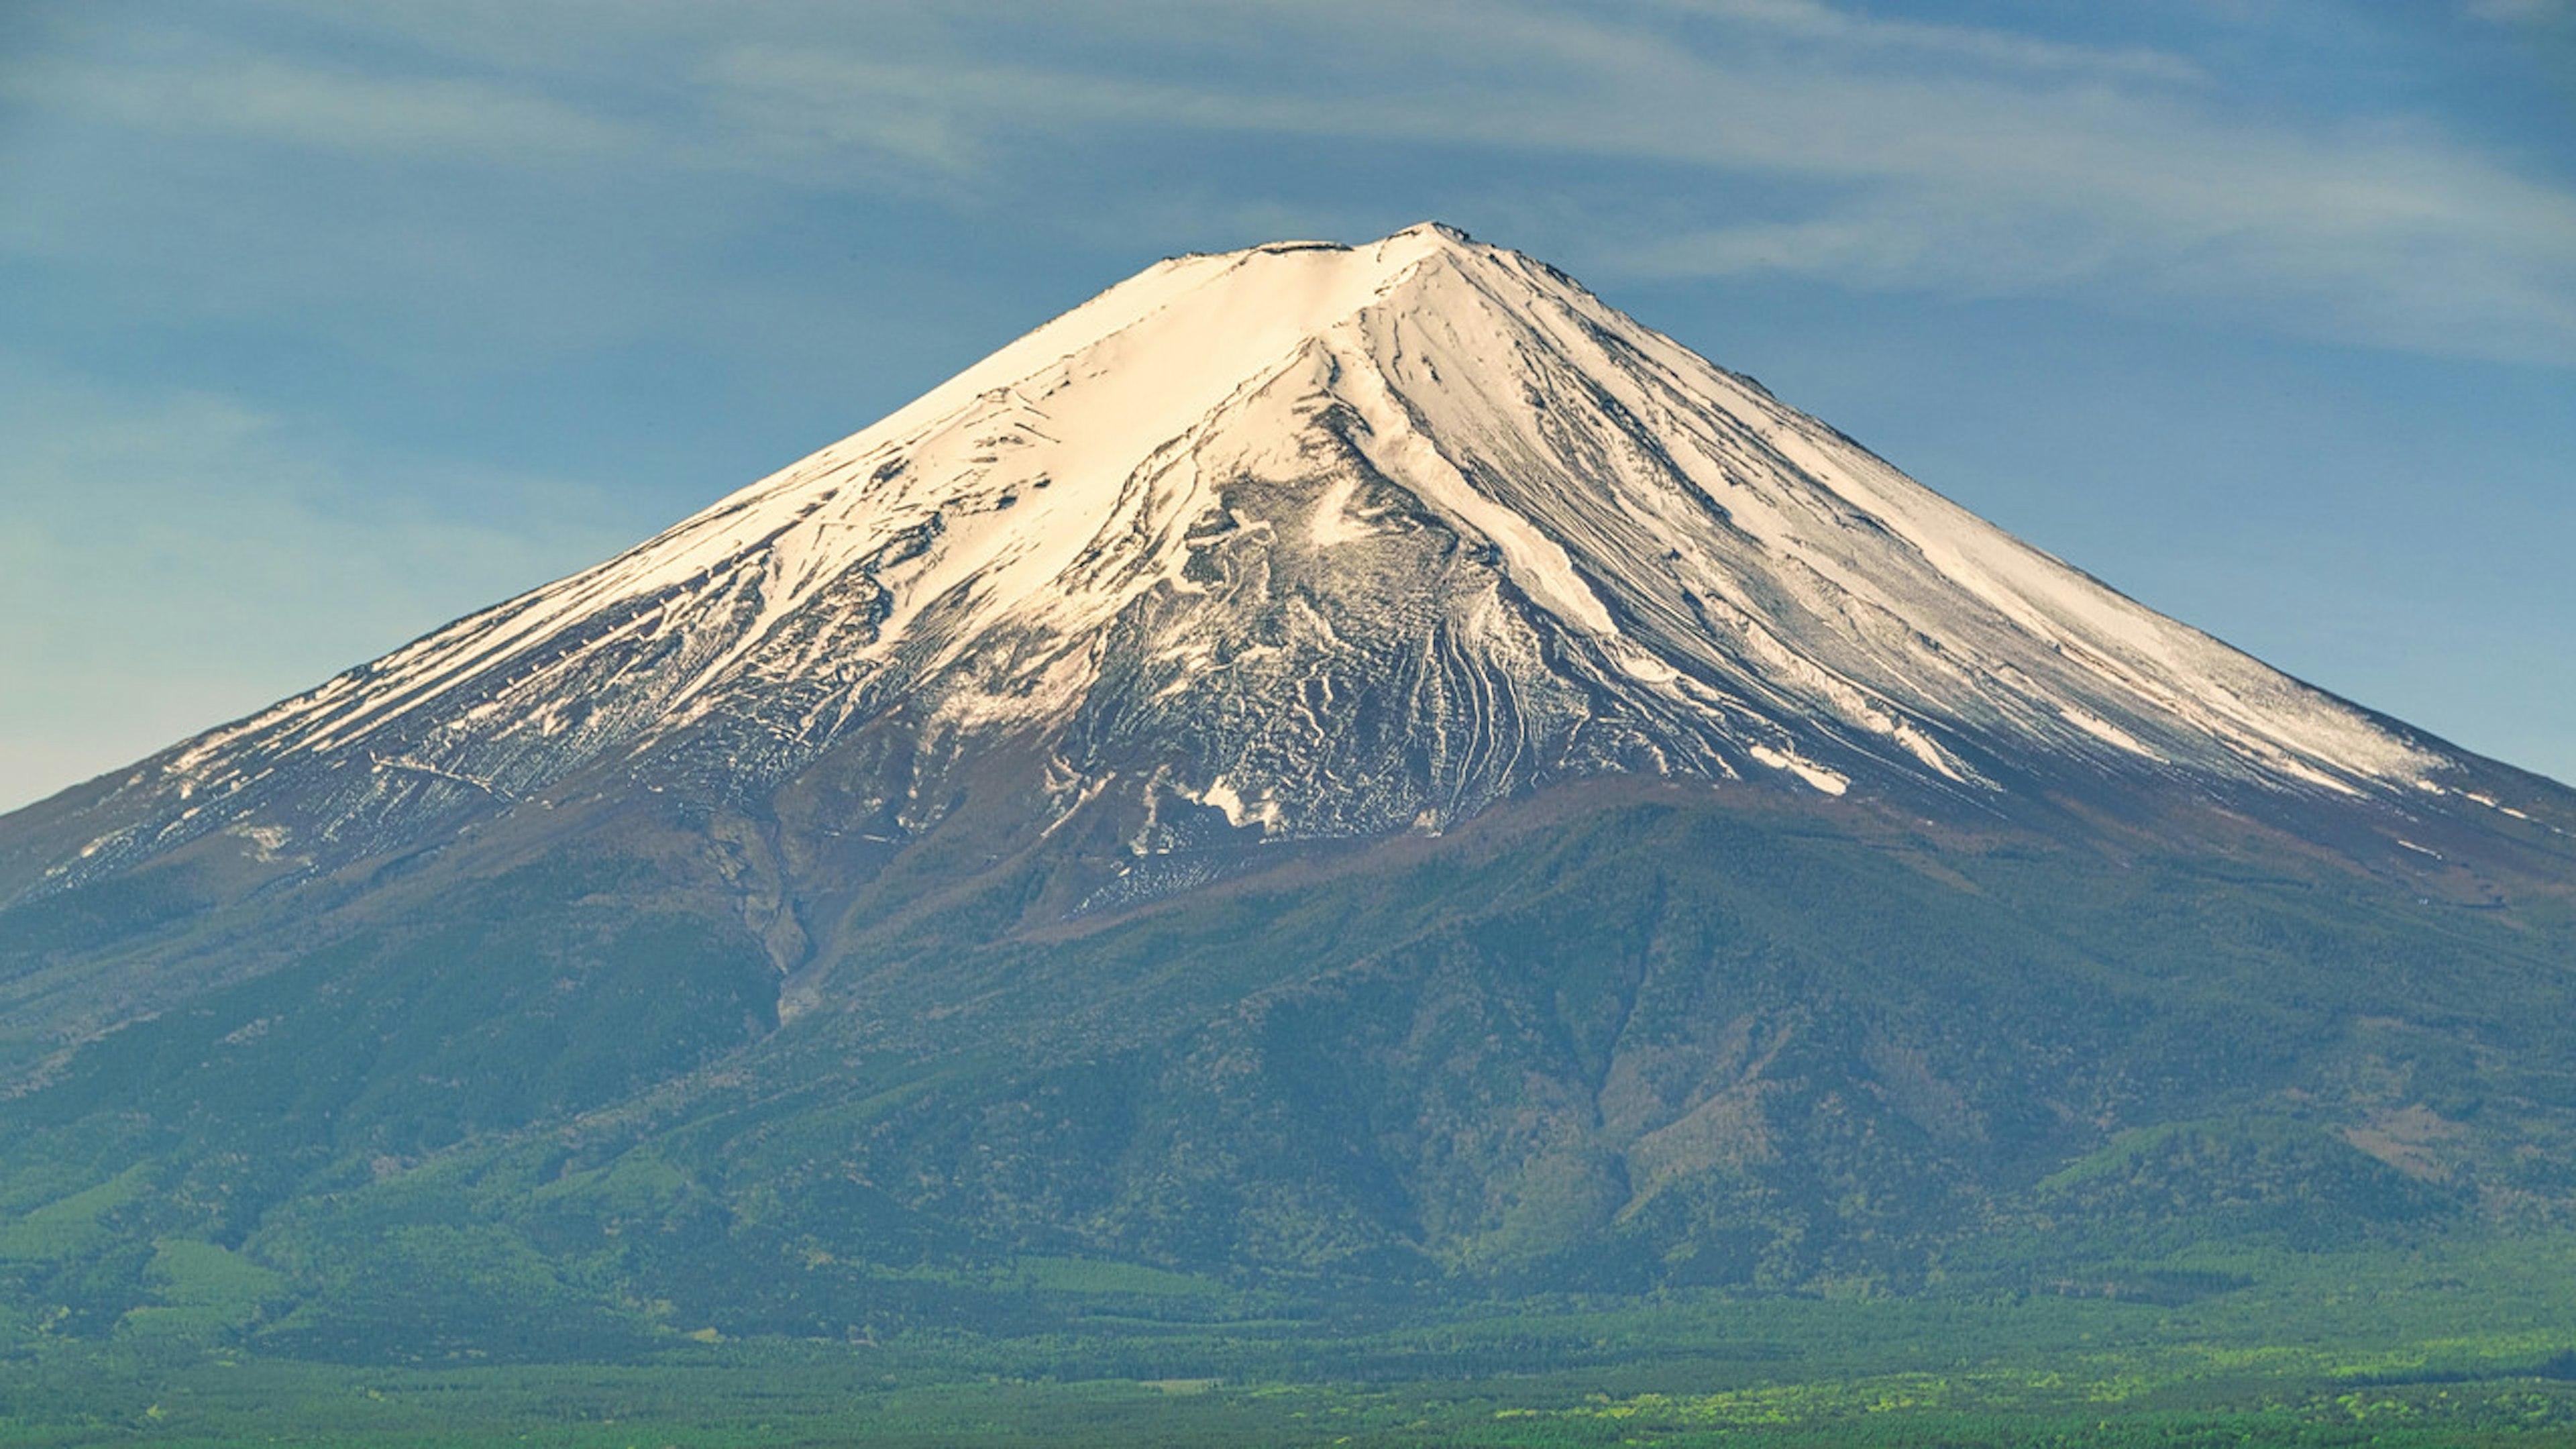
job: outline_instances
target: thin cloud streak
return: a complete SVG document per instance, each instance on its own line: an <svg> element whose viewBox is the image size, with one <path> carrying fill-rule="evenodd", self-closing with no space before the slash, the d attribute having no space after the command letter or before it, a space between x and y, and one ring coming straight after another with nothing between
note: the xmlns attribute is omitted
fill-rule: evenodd
<svg viewBox="0 0 2576 1449"><path fill-rule="evenodd" d="M1809 40L1961 59L2018 69L2045 71L2087 71L2176 83L2206 82L2207 73L2184 57L2145 48L2106 49L2038 39L1992 28L1935 24L1857 16L1811 0L1655 0L1665 8L1768 29Z"/></svg>
<svg viewBox="0 0 2576 1449"><path fill-rule="evenodd" d="M2576 18L2576 4L2568 0L2469 0L2463 7L2465 13L2476 19L2506 24L2525 25L2549 25L2563 23Z"/></svg>
<svg viewBox="0 0 2576 1449"><path fill-rule="evenodd" d="M145 69L58 65L0 74L0 97L15 104L160 134L223 134L305 149L398 158L522 162L634 152L645 139L631 128L553 100L478 78L398 76L326 68L273 57L230 55L210 61L201 56Z"/></svg>

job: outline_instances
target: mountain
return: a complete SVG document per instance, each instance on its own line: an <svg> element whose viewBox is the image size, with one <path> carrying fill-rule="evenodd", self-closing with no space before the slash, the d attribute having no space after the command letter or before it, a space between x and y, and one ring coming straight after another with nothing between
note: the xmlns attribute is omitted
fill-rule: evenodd
<svg viewBox="0 0 2576 1449"><path fill-rule="evenodd" d="M15 1301L112 1333L168 1299L162 1244L201 1244L274 1285L221 1329L319 1353L651 1337L681 1318L798 1334L1002 1311L973 1273L1036 1256L1246 1283L1331 1283L1405 1292L1992 1277L2172 1244L2494 1230L2576 1209L2576 1048L2547 1026L2576 1004L2576 795L2302 684L2016 540L1536 261L1427 224L1360 248L1300 241L1164 261L1012 344L901 410L598 566L469 617L287 701L0 820L0 1214Z"/></svg>

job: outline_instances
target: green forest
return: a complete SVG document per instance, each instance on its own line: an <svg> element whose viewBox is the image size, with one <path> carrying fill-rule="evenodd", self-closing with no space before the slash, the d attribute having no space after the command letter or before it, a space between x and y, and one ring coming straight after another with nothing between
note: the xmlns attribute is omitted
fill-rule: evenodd
<svg viewBox="0 0 2576 1449"><path fill-rule="evenodd" d="M254 1330L279 1293L277 1276L207 1243L160 1242L147 1269L159 1293L101 1333L73 1334L67 1310L15 1317L0 1372L0 1443L15 1445L969 1445L1997 1445L2450 1445L2576 1443L2576 1237L2556 1235L2341 1252L2209 1252L2125 1265L2118 1280L2034 1282L2017 1292L1874 1294L1862 1283L1790 1293L1668 1292L1641 1298L1558 1294L1439 1305L1335 1301L1102 1262L1041 1258L993 1266L974 1287L991 1305L1013 1304L1025 1332L921 1328L836 1342L675 1326L616 1353L554 1357L537 1338L366 1363L363 1343L302 1341L298 1359L258 1350ZM19 1225L0 1246L22 1276L93 1202ZM483 1284L494 1299L540 1300L556 1287L540 1260L521 1284Z"/></svg>

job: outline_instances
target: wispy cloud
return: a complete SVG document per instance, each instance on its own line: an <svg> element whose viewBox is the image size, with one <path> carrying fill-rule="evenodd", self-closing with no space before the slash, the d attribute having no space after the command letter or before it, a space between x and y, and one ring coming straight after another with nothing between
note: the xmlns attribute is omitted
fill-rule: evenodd
<svg viewBox="0 0 2576 1449"><path fill-rule="evenodd" d="M0 84L19 103L87 113L182 139L211 132L344 155L629 179L637 221L716 245L726 222L682 198L711 180L825 193L893 192L1001 209L1035 178L1085 191L1082 217L1021 216L1016 224L1096 231L1099 215L1159 215L1172 205L1167 179L1132 168L1129 153L1184 137L1218 145L1330 145L1370 159L1405 152L1660 168L1660 203L1595 217L1584 265L1664 275L1792 274L1856 287L1956 294L2077 296L2120 306L2198 305L2295 331L2440 353L2576 362L2576 193L2414 121L2252 98L2175 51L1865 13L1816 0L1657 0L1643 7L1254 0L1205 11L1127 0L928 0L896 10L784 7L737 16L643 0L619 8L466 6L432 27L404 7L306 6L410 67L171 44L135 64L10 69ZM1279 211L1254 159L1233 194L1206 196L1212 215ZM2461 0L2471 14L2516 23L2565 14L2567 0Z"/></svg>
<svg viewBox="0 0 2576 1449"><path fill-rule="evenodd" d="M2190 301L2260 309L2273 324L2408 349L2576 361L2576 197L2432 132L2366 117L2282 118L2218 95L2187 61L2153 51L2080 47L1992 30L1865 19L1807 0L1669 0L1662 10L1764 40L1749 49L1703 30L1551 10L1418 8L1368 21L1329 1L1267 11L1262 43L1294 61L1220 87L1189 78L1191 55L1136 69L887 58L825 43L734 47L704 74L718 114L756 139L761 154L800 160L826 181L856 145L962 177L1002 167L1024 138L1081 134L1235 134L1607 159L1696 170L1712 194L1743 178L1808 188L1726 222L1620 237L1599 247L1611 266L1662 274L1784 272L1863 286L1987 294L2105 292L2137 302ZM1439 59L1395 77L1373 69L1333 33L1348 24L1388 54ZM1882 64L1890 49L1909 52L1905 68Z"/></svg>

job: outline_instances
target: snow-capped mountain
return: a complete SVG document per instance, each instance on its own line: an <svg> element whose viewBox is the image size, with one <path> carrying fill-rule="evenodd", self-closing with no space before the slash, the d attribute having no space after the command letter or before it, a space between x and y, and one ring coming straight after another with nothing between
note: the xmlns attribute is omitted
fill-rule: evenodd
<svg viewBox="0 0 2576 1449"><path fill-rule="evenodd" d="M1029 1262L1139 1264L1352 1302L1499 1292L1983 1284L2016 1295L2071 1262L2118 1282L2173 1246L2420 1243L2447 1222L2510 1230L2576 1214L2576 795L2313 690L2034 551L1530 259L1425 225L1360 248L1297 242L1163 262L1015 343L909 407L603 564L459 622L257 715L0 820L0 1182L49 1246L0 1277L0 1317L101 1335L170 1318L172 1244L243 1256L276 1279L230 1332L304 1351L432 1362L491 1342L666 1342L687 1324L849 1343L878 1326L1043 1325ZM1068 1335L1145 1311L1120 1287L1066 1311Z"/></svg>
<svg viewBox="0 0 2576 1449"><path fill-rule="evenodd" d="M253 856L328 865L611 780L716 799L757 795L866 731L902 737L864 805L896 837L923 830L949 806L958 769L1006 753L1035 762L1041 830L1094 801L1119 801L1137 854L1210 832L1276 840L1440 827L1514 791L1599 771L1774 782L1799 790L1925 789L1968 801L2008 797L2035 776L2173 782L2301 797L2404 799L2453 790L2451 753L2138 604L1937 496L1829 427L1610 307L1554 268L1429 223L1360 247L1297 241L1163 261L1009 345L908 406L602 564L502 604L51 804L44 860L21 854L0 896L59 888L219 832Z"/></svg>

